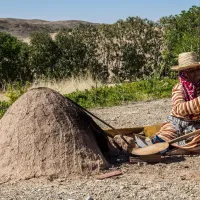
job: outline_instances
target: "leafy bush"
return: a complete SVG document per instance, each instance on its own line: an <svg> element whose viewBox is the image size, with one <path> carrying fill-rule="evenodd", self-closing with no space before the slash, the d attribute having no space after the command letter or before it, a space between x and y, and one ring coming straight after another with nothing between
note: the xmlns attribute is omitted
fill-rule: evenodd
<svg viewBox="0 0 200 200"><path fill-rule="evenodd" d="M27 81L25 85L20 82L16 82L13 84L8 84L7 89L8 90L6 94L6 95L9 99L9 101L0 101L0 118L2 117L7 110L12 104L15 101L23 94L27 91L30 86L30 83L28 82Z"/></svg>
<svg viewBox="0 0 200 200"><path fill-rule="evenodd" d="M28 82L25 83L25 85L19 82L14 82L16 83L11 84L13 85L9 84L8 83L8 87L6 95L9 99L9 103L11 104L15 101L23 94L28 91L29 86L30 88L30 83Z"/></svg>
<svg viewBox="0 0 200 200"><path fill-rule="evenodd" d="M79 91L71 93L72 94L64 95L66 96L73 100L77 103L86 108L102 107L109 106L119 105L125 103L134 101L149 100L157 99L162 98L166 98L171 96L171 92L172 88L177 82L177 80L164 78L166 79L161 80L157 79L153 79L138 81L131 83L124 83L110 87L106 85L98 88L92 88L91 90Z"/></svg>
<svg viewBox="0 0 200 200"><path fill-rule="evenodd" d="M0 102L0 119L2 117L9 107L10 105L10 103L5 101L1 101L3 102Z"/></svg>

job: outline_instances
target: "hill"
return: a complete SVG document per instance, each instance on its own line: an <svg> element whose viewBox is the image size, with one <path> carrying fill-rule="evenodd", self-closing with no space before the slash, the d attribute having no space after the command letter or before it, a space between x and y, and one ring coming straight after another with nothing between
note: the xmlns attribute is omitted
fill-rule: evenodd
<svg viewBox="0 0 200 200"><path fill-rule="evenodd" d="M46 31L50 33L54 33L61 29L73 28L79 25L80 24L95 24L90 22L78 20L74 20L54 21L48 21L37 19L26 19L6 18L0 18L0 31L6 32L11 34L19 38L24 38L29 37L29 36L31 32L40 31Z"/></svg>

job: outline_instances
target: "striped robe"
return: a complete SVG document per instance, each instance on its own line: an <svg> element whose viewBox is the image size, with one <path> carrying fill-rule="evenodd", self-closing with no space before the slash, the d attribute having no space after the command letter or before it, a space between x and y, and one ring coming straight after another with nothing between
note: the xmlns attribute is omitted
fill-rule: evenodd
<svg viewBox="0 0 200 200"><path fill-rule="evenodd" d="M170 115L175 118L182 119L181 121L186 122L186 124L189 120L191 123L191 117L190 119L191 114L193 116L192 121L200 126L200 91L197 91L198 95L198 97L192 100L188 101L185 100L184 91L184 90L181 84L180 83L176 85L175 85L172 91L172 109ZM179 136L177 130L174 125L170 122L165 122L162 126L158 134L159 137L164 140L167 141L174 139ZM193 140L187 143L183 146L180 147L182 148L187 148L185 149L193 148L199 145L200 145L200 135L196 135Z"/></svg>

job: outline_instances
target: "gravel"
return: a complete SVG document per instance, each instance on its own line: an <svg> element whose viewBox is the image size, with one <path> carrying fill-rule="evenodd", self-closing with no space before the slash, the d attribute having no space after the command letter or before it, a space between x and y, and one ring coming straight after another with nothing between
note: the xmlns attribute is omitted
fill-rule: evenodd
<svg viewBox="0 0 200 200"><path fill-rule="evenodd" d="M14 183L5 183L0 186L0 199L13 200L18 199L37 200L53 200L87 200L91 199L98 200L106 199L113 200L120 199L124 200L135 199L200 199L199 193L200 189L200 170L199 166L200 160L200 156L194 155L196 156L173 156L165 158L162 163L152 164L141 164L143 165L125 163L120 166L114 166L109 170L121 170L123 175L102 180L98 180L94 177L84 177L81 179L73 180L57 179L52 181L44 178L27 180ZM171 103L170 99L165 99L154 101L137 103L109 108L97 109L90 110L94 113L107 122L116 127L131 127L135 126L148 125L165 121L170 111L170 107Z"/></svg>

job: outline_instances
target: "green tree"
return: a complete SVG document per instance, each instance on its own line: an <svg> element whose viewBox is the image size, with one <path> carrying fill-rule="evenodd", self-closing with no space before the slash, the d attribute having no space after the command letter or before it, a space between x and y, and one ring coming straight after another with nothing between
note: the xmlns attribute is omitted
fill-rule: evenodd
<svg viewBox="0 0 200 200"><path fill-rule="evenodd" d="M43 76L53 78L57 72L57 69L55 69L55 66L60 53L58 48L56 44L49 34L45 32L36 32L31 34L30 41L29 54L30 54L29 58L29 62L31 70L31 72L35 78L38 77Z"/></svg>
<svg viewBox="0 0 200 200"><path fill-rule="evenodd" d="M120 20L111 27L112 35L113 36L108 39L113 41L111 43L109 40L110 44L111 53L113 57L109 56L112 60L113 66L112 71L117 75L119 79L123 80L123 78L130 80L137 78L143 78L146 76L153 76L159 72L160 70L160 66L162 62L162 58L161 49L163 42L163 34L161 28L159 24L146 19L142 19L138 17L130 17L125 20Z"/></svg>
<svg viewBox="0 0 200 200"><path fill-rule="evenodd" d="M141 77L142 73L142 66L144 66L145 62L145 55L143 54L138 54L137 50L135 46L131 44L126 44L122 49L122 67L120 71L120 72L122 71L124 73L120 74L119 73L119 77L123 79L127 79L131 81L136 80L137 77Z"/></svg>
<svg viewBox="0 0 200 200"><path fill-rule="evenodd" d="M56 39L56 43L58 47L61 54L56 65L56 69L59 77L64 77L79 76L87 73L89 61L90 58L87 56L89 49L88 49L86 44L83 40L81 36L81 34L74 34L73 31L69 30L67 31L61 31L57 34Z"/></svg>
<svg viewBox="0 0 200 200"><path fill-rule="evenodd" d="M9 34L2 32L0 32L0 71L1 87L2 85L2 81L8 82L13 81L19 80L21 81L25 79L28 80L31 78L29 68L26 61L27 61L28 55L28 45L20 41L15 37L14 37Z"/></svg>
<svg viewBox="0 0 200 200"><path fill-rule="evenodd" d="M187 11L182 11L181 14L167 17L164 17L160 19L160 23L163 27L165 43L164 44L163 57L165 60L165 75L171 74L170 73L170 67L177 64L177 60L178 54L182 53L183 52L193 51L197 53L200 59L200 28L199 30L200 24L200 7L194 6Z"/></svg>
<svg viewBox="0 0 200 200"><path fill-rule="evenodd" d="M97 26L81 24L81 25L74 29L73 30L72 35L73 33L74 37L80 38L81 40L85 45L87 49L86 53L85 51L85 56L87 72L88 73L96 80L97 79L102 81L106 81L108 77L108 63L102 62L102 53L100 49L102 45L102 41L103 41L100 34L100 30L99 26Z"/></svg>

